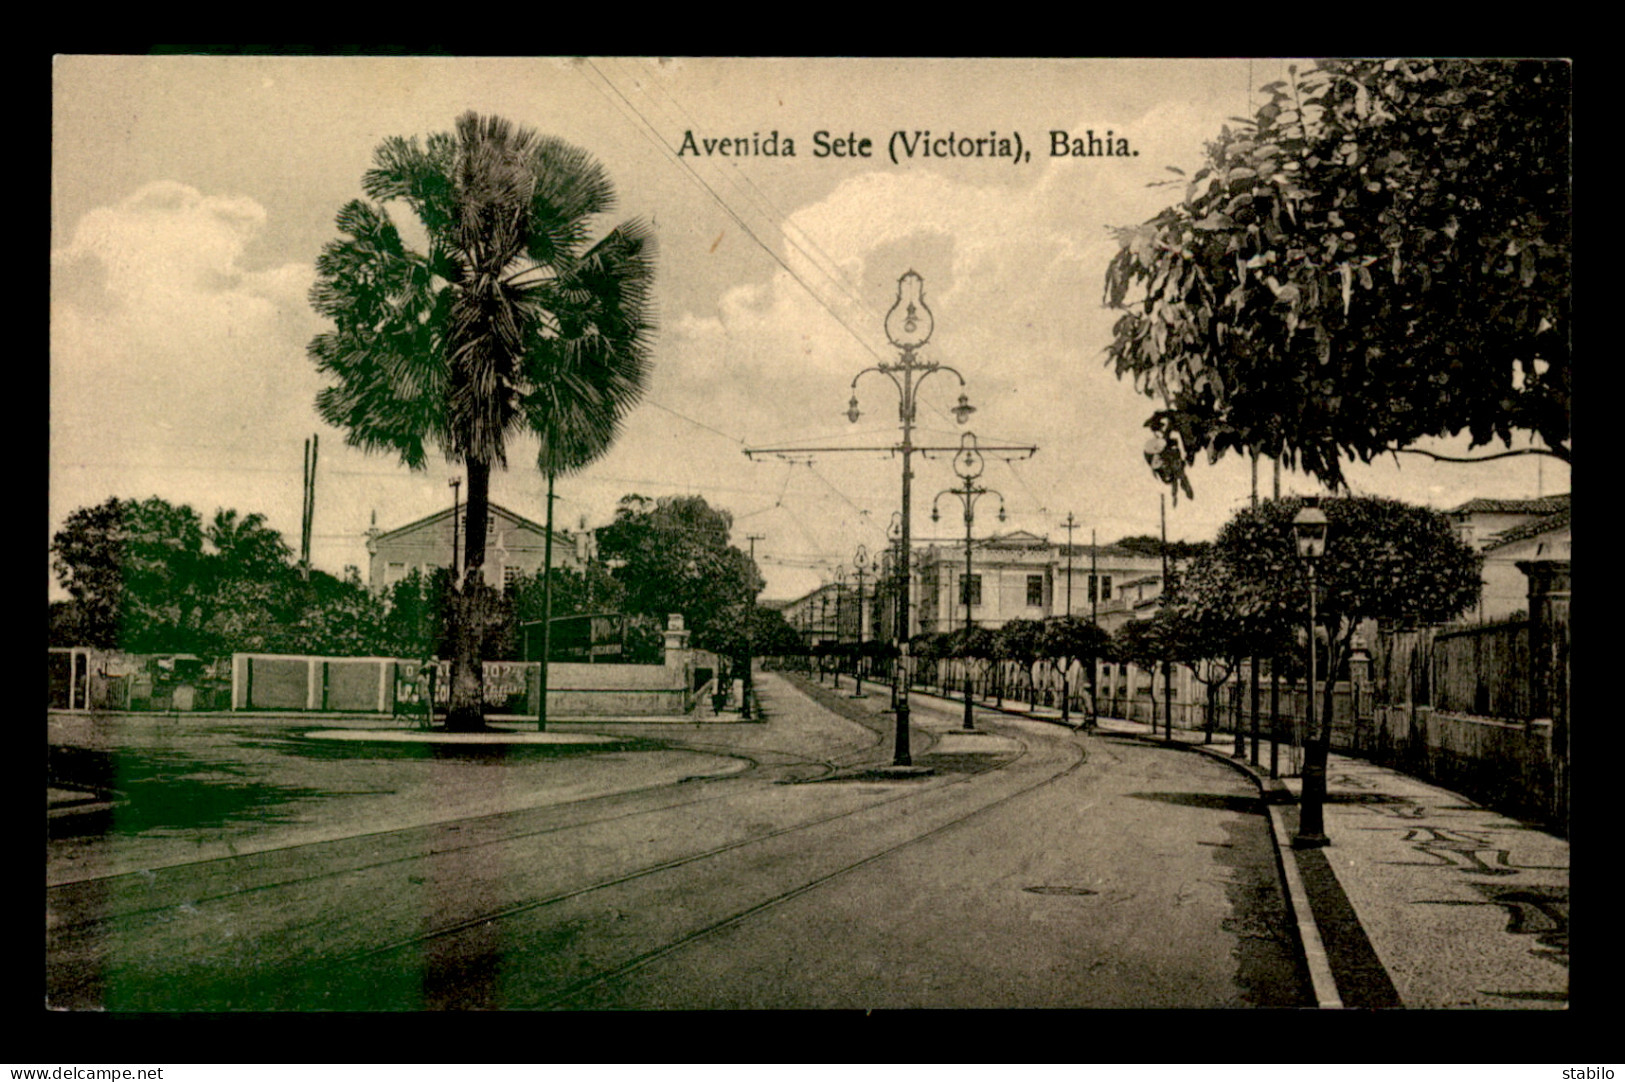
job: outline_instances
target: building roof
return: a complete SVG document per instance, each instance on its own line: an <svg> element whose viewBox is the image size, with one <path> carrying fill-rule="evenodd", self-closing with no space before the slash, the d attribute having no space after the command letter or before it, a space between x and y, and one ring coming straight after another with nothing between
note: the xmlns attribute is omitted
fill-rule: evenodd
<svg viewBox="0 0 1625 1082"><path fill-rule="evenodd" d="M402 526L376 535L378 540L388 539L404 533L418 529L433 522L450 517L453 512L453 508L446 508ZM545 527L513 512L491 501L488 505L489 512L494 516L500 515L518 524L545 535L546 531ZM569 537L569 532L555 528L554 533L555 537ZM463 504L458 510L465 510L467 505Z"/></svg>
<svg viewBox="0 0 1625 1082"><path fill-rule="evenodd" d="M1551 515L1570 506L1570 493L1552 496L1529 499L1510 499L1474 498L1445 513L1453 515L1485 513Z"/></svg>
<svg viewBox="0 0 1625 1082"><path fill-rule="evenodd" d="M1569 526L1570 522L1570 509L1565 506L1562 510L1518 525L1502 531L1484 546L1485 551L1493 550Z"/></svg>
<svg viewBox="0 0 1625 1082"><path fill-rule="evenodd" d="M1070 553L1075 559L1080 557L1087 558L1093 553L1098 556L1119 559L1155 560L1159 557L1122 547L1114 543L1093 546L1082 544L1069 545L1061 544L1057 546L1058 554L1064 560Z"/></svg>

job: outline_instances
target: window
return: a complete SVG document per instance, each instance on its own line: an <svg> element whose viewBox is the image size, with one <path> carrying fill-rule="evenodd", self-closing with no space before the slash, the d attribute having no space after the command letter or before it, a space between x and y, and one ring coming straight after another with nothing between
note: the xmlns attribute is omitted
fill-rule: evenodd
<svg viewBox="0 0 1625 1082"><path fill-rule="evenodd" d="M1107 600L1111 598L1112 576L1106 575L1098 576L1099 600ZM1096 601L1097 581L1097 576L1089 575L1089 601Z"/></svg>
<svg viewBox="0 0 1625 1082"><path fill-rule="evenodd" d="M961 574L959 578L960 584L960 604L974 606L982 604L981 577L978 573L968 576Z"/></svg>
<svg viewBox="0 0 1625 1082"><path fill-rule="evenodd" d="M388 562L385 567L384 586L392 586L406 577L406 567L404 562Z"/></svg>
<svg viewBox="0 0 1625 1082"><path fill-rule="evenodd" d="M502 572L503 592L508 593L512 591L513 586L516 581L523 573L520 568L512 566L505 566Z"/></svg>
<svg viewBox="0 0 1625 1082"><path fill-rule="evenodd" d="M1039 607L1043 606L1044 582L1044 577L1040 574L1035 575L1031 574L1026 577L1026 604L1031 607Z"/></svg>

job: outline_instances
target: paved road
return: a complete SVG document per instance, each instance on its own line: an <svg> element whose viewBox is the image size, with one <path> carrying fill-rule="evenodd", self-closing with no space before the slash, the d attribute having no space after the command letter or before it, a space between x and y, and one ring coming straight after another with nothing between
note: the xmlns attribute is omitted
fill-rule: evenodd
<svg viewBox="0 0 1625 1082"><path fill-rule="evenodd" d="M884 698L850 701L767 674L760 683L769 723L660 732L658 744L615 756L689 756L718 766L684 782L645 772L632 783L557 803L538 796L556 762L506 762L501 777L527 798L510 811L445 816L393 830L386 818L342 837L283 840L258 852L67 881L48 890L48 995L53 1006L143 1010L503 1008L1036 1007L1307 1005L1309 994L1285 916L1264 818L1250 782L1207 758L1000 716L978 716L984 734L960 735L955 707L917 700L915 762L935 769L926 778L889 778L863 768L889 761L889 715L876 714ZM417 763L427 769L477 777L482 763Z"/></svg>

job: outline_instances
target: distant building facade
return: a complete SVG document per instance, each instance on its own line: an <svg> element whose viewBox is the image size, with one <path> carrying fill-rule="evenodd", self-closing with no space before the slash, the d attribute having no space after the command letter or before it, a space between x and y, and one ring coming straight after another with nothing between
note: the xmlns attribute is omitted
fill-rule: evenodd
<svg viewBox="0 0 1625 1082"><path fill-rule="evenodd" d="M1538 559L1570 559L1570 494L1531 499L1498 499L1476 498L1444 513L1456 527L1458 537L1483 556L1483 589L1479 605L1463 618L1486 622L1497 621L1528 609L1528 577L1516 566L1519 561Z"/></svg>
<svg viewBox="0 0 1625 1082"><path fill-rule="evenodd" d="M387 532L369 530L367 540L369 559L368 585L375 591L385 591L415 570L426 575L435 568L452 568L454 545L453 510L449 508ZM493 503L489 505L484 568L486 582L505 590L518 575L538 575L544 564L546 528ZM575 535L555 529L552 556L554 568L582 569L590 556L591 535L585 531ZM463 562L466 551L467 507L457 507L455 542L458 562Z"/></svg>
<svg viewBox="0 0 1625 1082"><path fill-rule="evenodd" d="M973 540L968 585L971 617L979 627L995 629L1016 618L1042 620L1068 612L1087 619L1095 611L1103 628L1146 614L1133 606L1160 592L1161 559L1112 545L1062 545L1023 530L1003 535ZM864 578L860 613L857 579L849 577L845 585L827 583L779 605L789 625L809 644L858 641L860 621L863 640L893 640L898 620L898 588L895 552L882 553L880 574ZM967 583L964 541L917 545L910 566L911 637L930 632L946 632L964 626ZM1145 590L1148 575L1156 589ZM1129 583L1137 584L1129 594L1123 592Z"/></svg>

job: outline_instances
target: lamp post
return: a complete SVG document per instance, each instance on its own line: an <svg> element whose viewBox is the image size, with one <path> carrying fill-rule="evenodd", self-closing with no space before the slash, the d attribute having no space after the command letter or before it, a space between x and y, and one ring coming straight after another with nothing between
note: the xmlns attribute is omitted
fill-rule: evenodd
<svg viewBox="0 0 1625 1082"><path fill-rule="evenodd" d="M901 533L901 516L899 512L894 512L887 530L891 558L888 574L893 611L892 616L892 634L895 639L901 625L903 614L899 604L898 581L898 574ZM896 660L892 658L892 672L890 709L894 714L897 709L899 697L896 667Z"/></svg>
<svg viewBox="0 0 1625 1082"><path fill-rule="evenodd" d="M1315 707L1316 681L1316 561L1324 555L1328 528L1327 516L1317 506L1309 505L1300 510L1293 520L1293 529L1298 555L1306 567L1309 594L1308 685L1306 720L1309 743L1304 763L1298 832L1292 841L1295 848L1321 847L1330 843L1324 832L1324 804L1327 790L1328 726L1317 730Z"/></svg>
<svg viewBox="0 0 1625 1082"><path fill-rule="evenodd" d="M961 439L961 448L953 460L954 470L964 483L964 488L943 490L933 502L932 517L933 522L940 520L937 502L944 495L954 495L962 501L964 514L966 567L962 591L965 607L965 630L968 646L970 630L973 626L971 584L972 580L972 530L975 500L992 491L1000 500L999 521L1006 519L1003 494L974 484L984 469L983 457L979 451L974 433L966 432ZM972 716L972 687L968 655L963 662L964 715L963 729L970 730L974 728Z"/></svg>
<svg viewBox="0 0 1625 1082"><path fill-rule="evenodd" d="M898 694L893 765L910 766L909 729L910 712L907 692L910 671L909 640L911 461L917 390L926 378L938 371L952 371L963 389L965 379L956 369L933 362L920 361L916 353L930 338L935 320L923 300L923 278L912 269L899 278L897 299L883 321L889 342L900 351L899 361L865 368L852 380L852 395L846 417L855 424L860 415L856 393L858 380L872 371L888 377L900 393L899 416L903 440L898 448L902 458L901 521L899 575L901 621L898 628L897 680L902 690ZM963 391L953 412L959 424L964 424L974 410Z"/></svg>
<svg viewBox="0 0 1625 1082"><path fill-rule="evenodd" d="M911 766L909 746L909 705L907 693L911 675L910 640L911 482L911 455L917 451L954 452L957 448L915 445L913 436L918 390L928 376L937 371L952 371L962 389L966 382L957 370L945 365L919 360L917 352L930 338L934 320L923 300L923 280L911 270L899 278L897 299L885 318L885 327L889 342L901 352L898 362L886 362L861 370L852 382L852 395L846 415L853 424L861 417L855 389L863 376L874 371L889 378L898 391L902 441L882 446L854 447L795 447L745 448L746 456L888 451L902 456L902 481L898 570L898 654L894 678L894 692L897 696L896 741L893 766ZM959 424L964 424L974 410L963 390L952 412ZM987 446L983 451L998 451L1030 456L1038 450L1033 445Z"/></svg>
<svg viewBox="0 0 1625 1082"><path fill-rule="evenodd" d="M865 697L862 691L862 676L864 629L864 597L863 586L866 573L872 570L867 547L861 543L854 554L854 568L856 577L857 644L854 667L855 690L852 697L857 698Z"/></svg>
<svg viewBox="0 0 1625 1082"><path fill-rule="evenodd" d="M828 630L828 583L820 587L820 607L819 630L818 659L818 677L821 684L824 673L825 667L824 661Z"/></svg>
<svg viewBox="0 0 1625 1082"><path fill-rule="evenodd" d="M836 594L835 642L836 646L836 656L833 688L838 691L840 686L839 680L842 666L842 657L841 650L843 630L842 613L842 600L844 592L846 579L846 568L842 565L837 567L835 574Z"/></svg>

